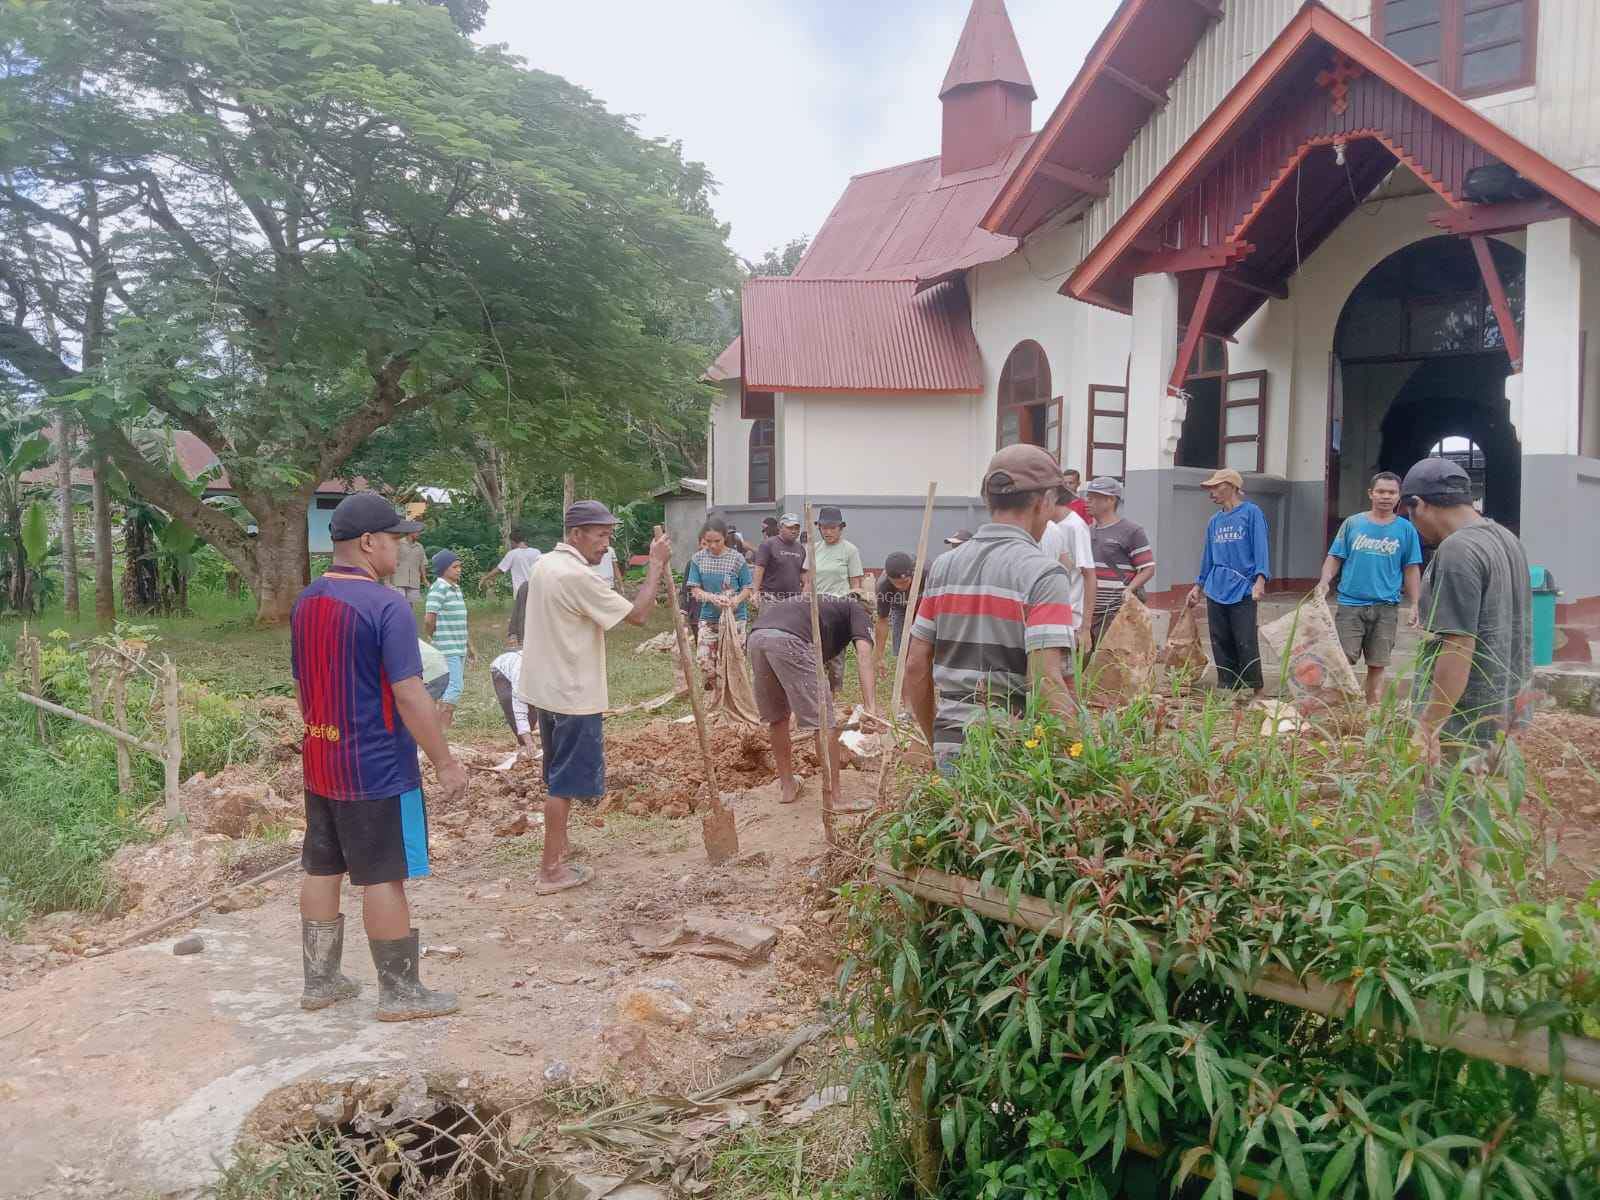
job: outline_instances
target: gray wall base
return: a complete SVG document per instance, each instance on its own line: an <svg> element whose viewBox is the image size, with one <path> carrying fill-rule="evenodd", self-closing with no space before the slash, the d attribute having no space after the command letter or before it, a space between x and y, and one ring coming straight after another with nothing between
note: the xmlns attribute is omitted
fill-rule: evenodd
<svg viewBox="0 0 1600 1200"><path fill-rule="evenodd" d="M1553 573L1564 604L1600 596L1600 460L1572 455L1523 455L1522 466L1520 535L1530 564L1545 566Z"/></svg>

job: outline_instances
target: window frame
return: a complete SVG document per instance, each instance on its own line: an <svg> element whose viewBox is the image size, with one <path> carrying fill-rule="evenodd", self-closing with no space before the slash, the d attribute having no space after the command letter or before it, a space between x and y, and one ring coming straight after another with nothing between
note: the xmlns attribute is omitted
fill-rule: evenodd
<svg viewBox="0 0 1600 1200"><path fill-rule="evenodd" d="M1516 77L1465 90L1461 85L1463 62L1467 52L1463 46L1466 15L1505 7L1520 0L1439 0L1440 47L1438 61L1438 82L1462 98L1475 98L1535 85L1537 81L1537 44L1539 0L1523 0L1523 27L1519 38L1506 38L1473 48L1472 54L1518 43L1522 45L1522 66ZM1388 36L1434 24L1431 20L1390 30L1386 22L1387 0L1372 0L1372 39L1386 48ZM1469 10L1468 3L1478 6Z"/></svg>
<svg viewBox="0 0 1600 1200"><path fill-rule="evenodd" d="M1107 475L1125 481L1127 466L1127 429L1129 388L1125 385L1090 384L1088 390L1087 423L1087 445L1085 463L1085 480ZM1123 438L1121 442L1103 441L1095 439L1097 416L1120 418L1123 422ZM1097 469L1095 461L1096 449L1118 451L1122 456L1122 471L1115 473ZM1098 394L1119 394L1122 398L1122 408L1118 410L1100 408L1096 403Z"/></svg>
<svg viewBox="0 0 1600 1200"><path fill-rule="evenodd" d="M1017 343L1007 355L997 386L995 449L999 450L1008 444L1028 444L1040 446L1060 457L1062 438L1054 448L1047 445L1052 405L1056 406L1057 422L1064 421L1061 396L1052 395L1052 374L1048 358L1042 346L1034 339L1023 339ZM1031 347L1034 356L1031 394L1022 399L1015 399L1015 382L1011 374L1018 355L1026 347ZM1007 443L1002 441L1007 416L1014 413L1017 418L1017 443Z"/></svg>
<svg viewBox="0 0 1600 1200"><path fill-rule="evenodd" d="M1260 474L1265 472L1265 453L1268 413L1268 393L1269 371L1257 370L1222 376L1222 389L1218 455L1219 469L1229 468L1227 450L1230 445L1254 442L1256 446L1256 464L1252 473ZM1257 411L1257 431L1249 435L1228 435L1228 414L1231 409L1255 407ZM1230 384L1249 379L1258 380L1257 396L1241 400L1230 400Z"/></svg>
<svg viewBox="0 0 1600 1200"><path fill-rule="evenodd" d="M775 420L772 416L753 420L749 433L747 465L747 502L751 504L767 504L775 502L776 484L775 473L776 453L776 441ZM766 469L766 494L758 494L756 487L756 468L758 455L764 456ZM764 444L758 444L757 437L764 429L768 436Z"/></svg>

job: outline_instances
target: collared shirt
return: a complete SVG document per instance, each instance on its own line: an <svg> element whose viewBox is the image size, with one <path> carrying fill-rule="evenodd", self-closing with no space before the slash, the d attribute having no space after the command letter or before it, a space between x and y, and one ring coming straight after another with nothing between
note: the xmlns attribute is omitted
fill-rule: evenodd
<svg viewBox="0 0 1600 1200"><path fill-rule="evenodd" d="M537 669L520 672L516 697L541 709L569 715L602 714L609 706L604 633L629 616L633 604L600 579L576 548L561 542L536 565L529 579L522 642L525 652L537 653Z"/></svg>
<svg viewBox="0 0 1600 1200"><path fill-rule="evenodd" d="M1257 577L1271 578L1266 517L1258 506L1246 499L1230 511L1219 511L1211 517L1206 530L1203 557L1197 581L1208 598L1225 605L1237 604L1249 597Z"/></svg>
<svg viewBox="0 0 1600 1200"><path fill-rule="evenodd" d="M406 598L363 573L335 566L302 591L291 612L291 659L305 731L301 753L306 790L334 801L394 798L421 786L416 742L397 713L392 685L423 674L415 620Z"/></svg>
<svg viewBox="0 0 1600 1200"><path fill-rule="evenodd" d="M933 679L937 695L933 750L942 763L961 750L966 728L992 703L1020 713L1029 694L1028 655L1033 651L1072 647L1074 620L1065 568L1048 558L1027 532L1013 525L984 524L968 543L936 559L928 569L927 590L919 604L911 636L933 644Z"/></svg>
<svg viewBox="0 0 1600 1200"><path fill-rule="evenodd" d="M690 559L686 576L687 584L708 594L737 593L752 586L753 573L750 565L741 553L730 548L719 554L713 554L708 550L703 548L694 552ZM702 601L699 615L703 622L716 622L720 617L720 609L712 603ZM740 603L734 616L740 621L747 621L749 614L748 603Z"/></svg>
<svg viewBox="0 0 1600 1200"><path fill-rule="evenodd" d="M426 557L425 552L421 544L408 538L399 545L396 567L391 578L393 585L399 587L421 587Z"/></svg>
<svg viewBox="0 0 1600 1200"><path fill-rule="evenodd" d="M425 604L425 613L435 614L436 620L432 639L436 648L447 657L465 656L468 649L468 619L464 596L459 586L441 577L435 580L428 592Z"/></svg>

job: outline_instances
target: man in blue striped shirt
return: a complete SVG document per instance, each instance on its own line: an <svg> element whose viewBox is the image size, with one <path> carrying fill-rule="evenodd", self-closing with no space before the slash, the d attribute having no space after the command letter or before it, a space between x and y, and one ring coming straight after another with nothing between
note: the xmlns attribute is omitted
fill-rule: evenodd
<svg viewBox="0 0 1600 1200"><path fill-rule="evenodd" d="M1257 607L1270 574L1267 520L1260 507L1244 498L1242 477L1236 470L1220 469L1201 484L1219 510L1208 522L1201 569L1187 602L1195 606L1203 595L1208 604L1207 619L1220 690L1250 689L1259 697L1264 690L1257 622Z"/></svg>

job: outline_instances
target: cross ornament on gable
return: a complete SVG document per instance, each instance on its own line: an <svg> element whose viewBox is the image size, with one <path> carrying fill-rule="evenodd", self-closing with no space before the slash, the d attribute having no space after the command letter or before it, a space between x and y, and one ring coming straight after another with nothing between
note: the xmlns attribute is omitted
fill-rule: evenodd
<svg viewBox="0 0 1600 1200"><path fill-rule="evenodd" d="M1349 83L1364 73L1364 68L1341 51L1334 51L1331 67L1320 72L1315 78L1315 84L1331 93L1333 113L1344 115L1349 105Z"/></svg>

